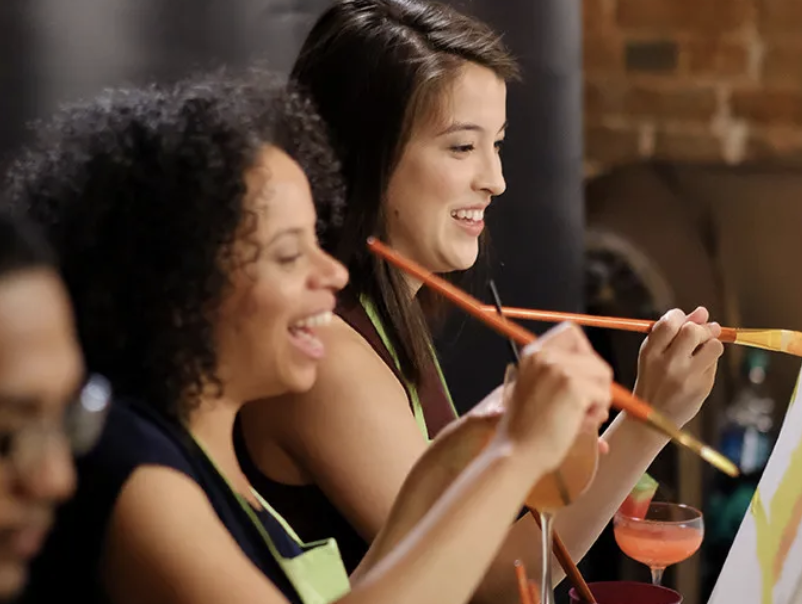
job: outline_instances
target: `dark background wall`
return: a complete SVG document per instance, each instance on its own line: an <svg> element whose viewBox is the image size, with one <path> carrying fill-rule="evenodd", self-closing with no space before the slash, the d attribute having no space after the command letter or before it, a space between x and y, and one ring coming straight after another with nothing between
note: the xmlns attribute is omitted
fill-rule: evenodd
<svg viewBox="0 0 802 604"><path fill-rule="evenodd" d="M582 306L582 237L584 220L582 199L581 0L475 0L471 2L452 2L493 25L522 64L523 81L510 86L508 101L509 128L504 149L504 166L507 190L488 211L490 242L486 266L481 261L472 284L476 294L489 300L483 279L492 275L506 305L576 311ZM474 321L454 317L440 340L450 386L460 409L467 409L498 384L509 357L505 342Z"/></svg>
<svg viewBox="0 0 802 604"><path fill-rule="evenodd" d="M49 113L60 103L92 95L106 86L175 77L192 68L218 63L243 64L253 57L266 57L277 70L287 70L314 19L328 0L7 0L0 2L0 161L26 140L25 123ZM504 158L508 189L488 218L491 241L486 274L494 275L506 304L572 310L580 308L582 295L581 252L582 238L580 0L476 0L469 2L455 0L454 4L485 19L503 33L506 41L523 65L524 81L511 87L508 108L510 126ZM449 380L459 407L468 409L499 381L508 358L504 342L471 320L455 314L439 340ZM475 292L486 295L482 281Z"/></svg>

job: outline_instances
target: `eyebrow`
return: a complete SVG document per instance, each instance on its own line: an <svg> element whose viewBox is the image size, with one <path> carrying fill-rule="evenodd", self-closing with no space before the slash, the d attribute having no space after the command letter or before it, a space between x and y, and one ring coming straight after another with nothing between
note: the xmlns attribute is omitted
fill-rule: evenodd
<svg viewBox="0 0 802 604"><path fill-rule="evenodd" d="M483 132L486 130L477 124L465 122L455 122L438 135L441 136L457 132L466 131L474 131ZM505 121L505 122L499 130L499 133L505 130L509 123Z"/></svg>
<svg viewBox="0 0 802 604"><path fill-rule="evenodd" d="M292 235L297 236L301 236L305 229L298 227L293 228L285 229L277 233L268 241L267 245L271 245L283 237Z"/></svg>
<svg viewBox="0 0 802 604"><path fill-rule="evenodd" d="M0 409L14 412L22 415L31 416L40 411L41 407L41 401L35 397L14 394L0 391Z"/></svg>

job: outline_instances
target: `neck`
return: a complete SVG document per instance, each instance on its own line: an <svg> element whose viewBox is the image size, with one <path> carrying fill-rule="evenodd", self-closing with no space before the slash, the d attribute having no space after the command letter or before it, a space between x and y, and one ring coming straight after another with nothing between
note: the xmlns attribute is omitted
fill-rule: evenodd
<svg viewBox="0 0 802 604"><path fill-rule="evenodd" d="M192 435L197 439L235 490L248 499L252 500L250 484L237 461L233 438L233 429L237 413L242 406L241 402L223 398L204 397L196 408L191 412L187 426Z"/></svg>
<svg viewBox="0 0 802 604"><path fill-rule="evenodd" d="M411 296L413 298L417 295L423 284L421 281L416 278L406 274L404 274L404 278Z"/></svg>

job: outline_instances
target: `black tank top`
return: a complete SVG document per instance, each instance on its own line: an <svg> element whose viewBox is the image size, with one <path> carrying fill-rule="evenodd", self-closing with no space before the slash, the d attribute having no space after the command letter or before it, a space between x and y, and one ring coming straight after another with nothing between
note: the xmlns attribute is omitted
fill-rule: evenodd
<svg viewBox="0 0 802 604"><path fill-rule="evenodd" d="M256 466L248 453L241 430L238 423L235 427L235 445L240 465L253 486L295 530L303 541L312 541L332 537L336 539L346 568L349 573L353 571L367 552L369 545L316 485L289 485L275 481L264 475ZM442 428L457 417L436 367L432 365L424 372L417 391L429 437L433 438ZM405 390L412 406L411 396L401 373L363 306L357 301L339 304L336 313L366 340L397 377Z"/></svg>
<svg viewBox="0 0 802 604"><path fill-rule="evenodd" d="M258 530L231 491L189 434L179 423L168 420L146 406L131 402L117 401L112 407L101 440L92 452L78 461L78 489L75 497L60 509L55 524L42 552L33 563L28 587L21 601L27 603L70 601L92 604L108 602L98 575L98 570L107 525L117 497L123 486L136 468L142 465L157 465L172 468L188 476L203 489L221 521L253 564L294 604L301 604L298 595L272 555ZM288 535L279 522L267 512L255 510L282 557L291 558L302 553L301 547Z"/></svg>

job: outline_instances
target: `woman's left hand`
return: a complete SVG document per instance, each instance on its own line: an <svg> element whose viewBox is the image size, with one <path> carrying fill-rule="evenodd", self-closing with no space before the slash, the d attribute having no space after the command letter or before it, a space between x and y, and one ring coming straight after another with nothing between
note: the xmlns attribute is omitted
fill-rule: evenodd
<svg viewBox="0 0 802 604"><path fill-rule="evenodd" d="M665 414L681 427L694 417L711 391L715 378L718 360L723 352L723 346L719 339L721 328L717 323L708 323L709 313L704 307L699 307L688 315L678 309L672 309L657 322L641 347L638 362L638 375L634 390L635 394Z"/></svg>

